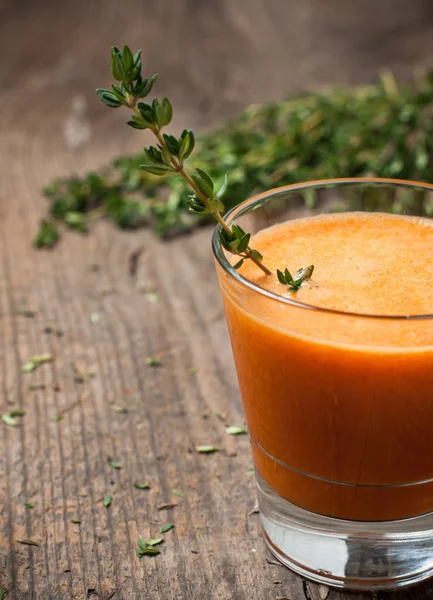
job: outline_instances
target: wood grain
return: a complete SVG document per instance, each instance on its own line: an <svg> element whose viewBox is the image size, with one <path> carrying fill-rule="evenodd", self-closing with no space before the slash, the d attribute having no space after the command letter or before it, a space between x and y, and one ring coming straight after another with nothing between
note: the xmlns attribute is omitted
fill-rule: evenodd
<svg viewBox="0 0 433 600"><path fill-rule="evenodd" d="M392 66L400 77L408 77L416 63L428 64L433 20L430 0L349 3L341 1L223 0L139 0L7 1L0 3L0 332L1 413L19 406L27 411L20 427L0 426L0 585L9 600L75 600L89 598L124 600L230 600L319 599L319 588L277 565L265 552L257 515L248 515L256 501L248 439L226 436L223 424L242 424L243 414L209 246L209 230L163 244L147 232L124 233L101 221L87 237L68 233L54 252L34 251L30 243L46 204L39 190L55 176L97 168L116 154L142 147L144 136L125 127L121 112L104 110L92 89L108 83L107 50L112 43L144 47L145 65L162 73L160 93L169 92L178 108L176 124L205 127L251 102L280 98L313 85L338 81L358 82L371 80L379 67ZM137 536L151 537L167 521L175 522L158 557L139 561L135 556ZM29 375L21 373L21 365L32 355L50 351L55 359ZM394 599L433 597L432 586L428 583L414 590L393 594ZM221 449L213 455L198 455L193 447L211 443ZM95 376L79 384L74 369L95 371ZM142 247L136 273L130 274L130 256ZM162 366L150 368L144 359L158 354ZM151 303L142 289L156 290L160 302ZM17 544L19 537L37 541L38 548ZM150 483L150 491L135 490L134 481ZM36 312L35 319L21 316L23 306ZM158 505L175 501L175 509L158 511ZM113 504L106 509L102 501L106 493L112 494ZM45 390L29 391L29 383L45 384ZM199 248L208 248L193 262L189 256ZM109 458L121 462L120 471L108 466ZM386 594L358 594L358 598L383 598ZM124 415L113 411L115 404L129 409ZM330 600L352 596L330 592ZM184 499L173 496L172 489L182 490ZM100 322L91 322L92 312L100 315ZM35 509L25 509L23 502L33 502Z"/></svg>

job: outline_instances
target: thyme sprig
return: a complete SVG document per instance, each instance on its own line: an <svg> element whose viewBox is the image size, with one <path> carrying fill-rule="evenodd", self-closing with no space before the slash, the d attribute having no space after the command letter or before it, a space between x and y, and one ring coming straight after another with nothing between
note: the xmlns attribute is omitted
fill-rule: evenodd
<svg viewBox="0 0 433 600"><path fill-rule="evenodd" d="M179 137L163 133L163 129L172 122L173 108L167 97L159 100L155 97L151 103L141 101L148 96L158 78L157 73L150 78L143 78L142 71L141 49L133 55L129 47L125 45L122 50L112 46L111 53L111 68L113 76L120 85L112 84L110 89L97 88L96 92L102 102L111 108L128 107L133 113L127 123L132 127L141 130L150 130L157 139L157 144L143 149L148 163L140 166L146 171L155 175L164 175L170 172L179 173L194 192L189 196L188 205L190 211L201 216L212 215L221 226L220 235L221 245L229 252L239 257L239 261L233 266L238 270L246 259L250 260L267 275L272 275L271 271L263 262L263 257L258 250L250 246L251 234L246 232L238 225L228 226L222 215L226 209L222 199L227 189L227 175L219 190L207 171L197 168L195 173L190 174L184 169L184 164L194 150L195 138L191 130L184 129ZM307 277L312 267L302 270L305 275L298 285L298 279L286 283L292 291L296 291Z"/></svg>

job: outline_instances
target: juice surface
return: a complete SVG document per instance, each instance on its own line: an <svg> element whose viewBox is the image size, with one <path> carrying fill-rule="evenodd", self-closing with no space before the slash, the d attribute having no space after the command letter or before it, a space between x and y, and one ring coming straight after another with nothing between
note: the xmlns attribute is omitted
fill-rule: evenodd
<svg viewBox="0 0 433 600"><path fill-rule="evenodd" d="M351 312L381 315L416 315L433 313L433 219L376 213L343 213L289 221L265 230L254 236L252 244L263 254L265 264L274 272L288 267L293 276L299 267L315 264L312 283L303 287L295 295L288 293L284 295L315 306ZM277 294L285 294L284 288L276 278L267 277L250 261L245 261L240 273L249 280Z"/></svg>
<svg viewBox="0 0 433 600"><path fill-rule="evenodd" d="M433 510L433 464L431 447L433 435L433 320L384 319L345 315L296 307L269 298L238 283L219 269L219 276L256 467L261 476L279 495L308 510L335 517L362 520L385 520L409 517ZM264 256L264 263L273 270L288 267L293 274L298 267L316 264L313 279L294 295L274 277L266 277L248 260L242 268L241 274L261 287L311 305L369 315L419 315L433 313L433 220L372 213L343 213L288 222L262 231L251 242Z"/></svg>

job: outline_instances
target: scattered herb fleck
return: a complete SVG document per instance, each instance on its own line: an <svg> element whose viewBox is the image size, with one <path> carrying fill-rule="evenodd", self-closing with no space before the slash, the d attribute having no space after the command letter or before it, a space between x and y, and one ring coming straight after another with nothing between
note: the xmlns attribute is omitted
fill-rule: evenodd
<svg viewBox="0 0 433 600"><path fill-rule="evenodd" d="M28 361L27 363L23 364L21 368L21 372L26 373L34 371L36 368L36 364L32 361Z"/></svg>
<svg viewBox="0 0 433 600"><path fill-rule="evenodd" d="M39 248L52 248L57 242L59 238L59 233L57 224L51 221L43 220L40 225L39 230L33 242L34 247Z"/></svg>
<svg viewBox="0 0 433 600"><path fill-rule="evenodd" d="M195 447L195 449L197 453L208 454L214 453L219 451L219 448L209 445L200 445Z"/></svg>
<svg viewBox="0 0 433 600"><path fill-rule="evenodd" d="M146 541L147 546L151 546L151 547L159 545L165 542L163 538L151 538L151 539Z"/></svg>
<svg viewBox="0 0 433 600"><path fill-rule="evenodd" d="M113 405L113 411L116 413L120 414L124 414L128 413L128 409L125 407L120 406L116 405Z"/></svg>
<svg viewBox="0 0 433 600"><path fill-rule="evenodd" d="M194 367L190 367L188 370L188 375L192 376L198 373L198 368Z"/></svg>
<svg viewBox="0 0 433 600"><path fill-rule="evenodd" d="M133 482L135 483L133 484L136 489L143 490L148 490L150 489L150 485L146 483Z"/></svg>
<svg viewBox="0 0 433 600"><path fill-rule="evenodd" d="M52 354L47 353L40 355L36 355L32 357L21 367L21 371L24 373L32 372L40 365L44 363L51 362L53 358Z"/></svg>
<svg viewBox="0 0 433 600"><path fill-rule="evenodd" d="M106 494L103 500L103 502L104 506L108 508L111 505L112 501L112 496L110 494Z"/></svg>
<svg viewBox="0 0 433 600"><path fill-rule="evenodd" d="M29 384L28 386L28 390L31 391L44 390L46 389L46 385L42 383L40 384Z"/></svg>
<svg viewBox="0 0 433 600"><path fill-rule="evenodd" d="M154 356L150 356L152 357L147 357L145 360L146 364L152 367L160 366L161 365L161 361L158 357Z"/></svg>
<svg viewBox="0 0 433 600"><path fill-rule="evenodd" d="M94 324L98 324L101 320L101 316L98 312L94 312L90 314L90 321Z"/></svg>
<svg viewBox="0 0 433 600"><path fill-rule="evenodd" d="M282 584L282 581L280 580L275 580L274 579L273 584L277 585Z"/></svg>
<svg viewBox="0 0 433 600"><path fill-rule="evenodd" d="M173 503L166 503L159 505L157 508L158 511L167 510L173 509L173 508L177 506L177 504Z"/></svg>
<svg viewBox="0 0 433 600"><path fill-rule="evenodd" d="M160 550L156 548L152 547L148 547L144 548L137 547L136 552L137 557L140 558L147 556L153 557L158 555L160 554Z"/></svg>
<svg viewBox="0 0 433 600"><path fill-rule="evenodd" d="M151 303L156 304L159 302L159 297L157 293L153 292L146 292L145 295L146 299Z"/></svg>
<svg viewBox="0 0 433 600"><path fill-rule="evenodd" d="M161 553L159 549L152 547L164 542L163 538L157 538L146 541L140 535L137 542L136 554L138 558L142 558L144 556L155 556Z"/></svg>
<svg viewBox="0 0 433 600"><path fill-rule="evenodd" d="M63 420L64 419L64 415L62 414L56 414L54 418L54 422L59 422Z"/></svg>
<svg viewBox="0 0 433 600"><path fill-rule="evenodd" d="M228 416L220 412L216 412L215 415L217 418L223 422L226 420L227 417Z"/></svg>
<svg viewBox="0 0 433 600"><path fill-rule="evenodd" d="M25 411L21 409L16 409L2 414L1 416L1 420L7 425L12 427L16 427L18 425L18 421L15 419L18 417L22 417L25 415Z"/></svg>
<svg viewBox="0 0 433 600"><path fill-rule="evenodd" d="M20 544L24 545L33 546L39 547L39 543L36 542L30 539L22 538L16 538L15 541Z"/></svg>
<svg viewBox="0 0 433 600"><path fill-rule="evenodd" d="M172 494L178 497L183 498L184 496L184 494L180 491L176 489L172 489Z"/></svg>
<svg viewBox="0 0 433 600"><path fill-rule="evenodd" d="M118 470L122 469L122 467L120 463L116 461L109 459L108 460L108 464L114 469Z"/></svg>
<svg viewBox="0 0 433 600"><path fill-rule="evenodd" d="M80 523L81 525L81 520L77 519L73 519L72 518L71 523L79 525Z"/></svg>
<svg viewBox="0 0 433 600"><path fill-rule="evenodd" d="M246 428L237 426L227 426L229 427L225 427L225 432L229 435L237 435L248 434L248 432Z"/></svg>
<svg viewBox="0 0 433 600"><path fill-rule="evenodd" d="M36 506L34 504L27 502L25 502L24 505L25 508L28 509L32 509Z"/></svg>
<svg viewBox="0 0 433 600"><path fill-rule="evenodd" d="M34 318L37 316L37 312L29 309L21 309L16 311L16 315L28 318Z"/></svg>
<svg viewBox="0 0 433 600"><path fill-rule="evenodd" d="M164 525L160 528L160 533L164 534L168 532L174 528L176 526L172 523L168 523Z"/></svg>

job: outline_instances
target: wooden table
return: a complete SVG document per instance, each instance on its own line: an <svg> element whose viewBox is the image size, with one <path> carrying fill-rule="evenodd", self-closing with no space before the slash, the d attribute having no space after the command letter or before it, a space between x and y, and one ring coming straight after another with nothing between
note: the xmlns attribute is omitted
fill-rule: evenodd
<svg viewBox="0 0 433 600"><path fill-rule="evenodd" d="M371 24L352 2L352 20L336 0L325 5L312 1L293 6L276 0L147 2L136 0L10 2L0 5L0 124L0 250L1 412L23 407L22 425L14 428L0 422L0 585L9 600L70 600L90 598L125 600L260 600L325 598L327 590L297 577L266 554L255 506L255 486L247 437L228 437L223 426L243 423L241 404L209 244L209 229L169 243L158 242L148 231L122 232L105 222L97 222L88 236L68 233L54 251L34 251L30 244L46 204L39 190L55 176L97 168L119 152L132 151L146 143L143 135L124 126L125 115L102 107L92 88L109 83L108 56L111 43L144 46L146 65L163 73L159 90L170 94L179 109L175 125L206 125L252 101L280 97L293 90L329 80L368 80L379 64L356 46ZM411 28L393 63L405 76L431 39L428 2L410 2ZM167 521L174 523L157 558L135 558L137 536L153 537ZM21 374L21 366L33 355L49 352L55 359L31 373ZM408 21L407 3L386 2L395 23ZM432 598L431 583L413 591L395 594L394 598ZM201 443L220 447L214 455L198 455L193 448ZM350 57L361 55L359 72L354 76ZM156 47L163 30L170 40L162 51ZM145 358L159 355L160 367L147 366ZM346 36L334 36L332 28L346 24ZM76 373L88 370L96 374L80 382ZM155 289L159 302L152 302L143 289ZM33 539L39 546L21 545L17 539ZM135 489L134 482L149 483L151 490ZM29 384L43 384L45 389L29 391ZM102 503L106 493L112 496L111 507ZM293 68L287 69L287 52L293 56ZM177 504L173 509L157 509L165 503ZM119 461L121 469L110 467L109 460ZM328 598L345 597L332 590ZM391 43L385 35L385 54Z"/></svg>

